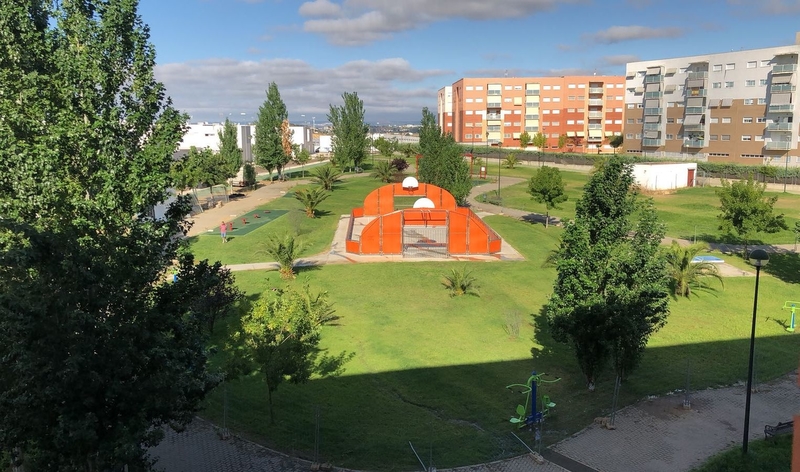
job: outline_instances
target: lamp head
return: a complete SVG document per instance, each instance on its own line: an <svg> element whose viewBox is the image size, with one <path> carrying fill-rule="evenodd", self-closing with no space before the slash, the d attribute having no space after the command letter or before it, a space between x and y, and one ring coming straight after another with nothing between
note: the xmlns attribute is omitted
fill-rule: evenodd
<svg viewBox="0 0 800 472"><path fill-rule="evenodd" d="M769 256L767 252L763 249L758 248L750 252L749 258L750 264L756 267L761 267L766 266L769 260Z"/></svg>

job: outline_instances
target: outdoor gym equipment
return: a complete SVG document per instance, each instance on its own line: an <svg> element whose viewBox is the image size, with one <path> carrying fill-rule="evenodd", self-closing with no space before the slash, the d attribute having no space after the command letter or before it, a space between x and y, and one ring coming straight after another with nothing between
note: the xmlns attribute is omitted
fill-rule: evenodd
<svg viewBox="0 0 800 472"><path fill-rule="evenodd" d="M517 417L512 417L509 421L514 424L519 424L518 428L538 426L548 414L550 409L554 408L556 404L550 400L549 396L543 394L541 404L541 410L538 409L537 392L539 383L554 383L560 380L558 377L552 380L546 380L541 378L547 374L538 374L534 370L525 384L513 384L506 387L507 389L522 388L520 393L527 394L526 400L524 405L518 405L516 409ZM528 406L531 410L528 414Z"/></svg>
<svg viewBox="0 0 800 472"><path fill-rule="evenodd" d="M785 330L789 332L794 332L795 328L795 318L796 310L797 306L800 306L800 302L790 301L786 301L781 309L789 309L791 312L791 318L789 326Z"/></svg>

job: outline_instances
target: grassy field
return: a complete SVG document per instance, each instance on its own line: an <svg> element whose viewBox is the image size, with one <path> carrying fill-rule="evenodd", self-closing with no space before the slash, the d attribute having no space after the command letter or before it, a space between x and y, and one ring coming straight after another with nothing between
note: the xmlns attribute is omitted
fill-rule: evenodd
<svg viewBox="0 0 800 472"><path fill-rule="evenodd" d="M552 340L538 311L550 293L555 270L541 267L541 261L557 243L561 231L498 216L486 218L488 223L529 259L525 262L468 263L479 281L481 297L450 298L441 284L442 276L455 262L428 262L334 265L302 270L293 285L308 281L313 289L328 291L341 319L337 326L325 327L322 347L333 353L344 351L356 353L340 378L315 379L304 385L282 385L275 395L277 424L269 425L264 384L258 377L237 380L215 390L208 400L204 415L221 424L224 402L228 405L227 425L260 442L309 458L314 448L315 413L319 411L322 458L343 467L389 470L410 470L419 466L408 444L409 440L439 468L493 460L525 452L510 432L515 431L532 444L531 432L518 432L508 421L523 396L504 389L506 385L523 382L534 369L563 379L542 389L558 405L545 427L545 441L557 441L590 424L593 418L609 411L614 380L608 371L600 377L595 393L588 392L570 350ZM730 384L746 376L753 278L728 278L724 290L702 290L691 300L673 300L668 325L653 337L641 365L622 386L621 404L627 404L650 394L662 394L686 387L687 367L693 389ZM797 297L796 286L779 277L762 277L755 380L761 382L794 369L800 337L786 333L781 324L788 315L780 310L783 301ZM237 272L237 283L254 299L285 283L273 272ZM217 329L216 348L222 347L234 321ZM224 349L220 349L215 363L223 362Z"/></svg>
<svg viewBox="0 0 800 472"><path fill-rule="evenodd" d="M740 446L734 447L714 457L701 467L694 469L694 472L791 472L792 435L779 436L773 440L762 440L750 442L747 455L743 457Z"/></svg>

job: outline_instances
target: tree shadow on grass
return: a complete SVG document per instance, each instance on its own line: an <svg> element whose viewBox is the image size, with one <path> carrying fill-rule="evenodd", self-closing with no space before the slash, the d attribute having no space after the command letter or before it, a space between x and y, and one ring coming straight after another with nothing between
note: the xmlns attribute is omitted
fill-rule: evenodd
<svg viewBox="0 0 800 472"><path fill-rule="evenodd" d="M800 283L800 255L796 253L783 250L782 252L770 252L770 259L768 264L764 267L764 271L768 274L774 276L787 283L795 284Z"/></svg>

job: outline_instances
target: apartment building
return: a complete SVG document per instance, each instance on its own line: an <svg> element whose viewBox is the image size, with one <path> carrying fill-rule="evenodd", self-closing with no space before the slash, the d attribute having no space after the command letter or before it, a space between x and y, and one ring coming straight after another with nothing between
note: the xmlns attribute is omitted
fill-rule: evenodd
<svg viewBox="0 0 800 472"><path fill-rule="evenodd" d="M561 150L575 152L612 152L608 139L623 132L624 93L625 78L621 76L564 76L557 77L499 78L463 78L451 85L440 89L438 95L438 121L443 130L452 134L457 142L476 145L500 145L511 148L519 146L519 136L526 130L531 137L540 132L547 137L546 150ZM567 138L564 146L559 148L559 136Z"/></svg>
<svg viewBox="0 0 800 472"><path fill-rule="evenodd" d="M795 111L798 55L800 51L800 41L795 45L686 57L627 63L625 82L625 105L624 146L625 152L667 157L677 157L745 164L800 165L800 152L798 148L798 124L793 118Z"/></svg>

